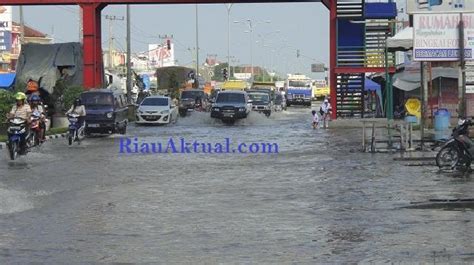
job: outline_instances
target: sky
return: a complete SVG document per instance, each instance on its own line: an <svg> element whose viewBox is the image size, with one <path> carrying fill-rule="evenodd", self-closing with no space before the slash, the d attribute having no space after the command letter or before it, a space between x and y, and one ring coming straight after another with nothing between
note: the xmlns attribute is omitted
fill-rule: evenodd
<svg viewBox="0 0 474 265"><path fill-rule="evenodd" d="M279 74L292 73L303 73L315 78L322 78L325 74L310 74L311 63L329 63L329 12L322 3L273 3L271 4L234 4L231 9L230 17L231 25L231 37L230 54L236 58L233 64L242 65L250 65L252 49L253 64L275 69ZM179 65L190 64L195 56L194 48L196 47L195 4L188 5L131 5L132 52L146 51L149 43L160 43L159 35L173 35L175 46L175 55ZM56 42L79 41L79 9L75 6L25 6L24 11L24 19L26 24L53 37ZM203 62L207 55L217 55L218 60L227 62L227 9L225 4L204 5L198 5L200 62ZM103 48L108 49L109 21L105 19L104 15L114 15L118 17L125 17L126 9L124 5L107 6L103 11L102 28ZM113 21L112 31L116 41L116 49L125 51L126 21ZM254 22L253 43L252 48L250 35L246 22L248 18ZM14 7L14 20L19 22L18 7ZM296 55L296 50L300 50L300 59Z"/></svg>

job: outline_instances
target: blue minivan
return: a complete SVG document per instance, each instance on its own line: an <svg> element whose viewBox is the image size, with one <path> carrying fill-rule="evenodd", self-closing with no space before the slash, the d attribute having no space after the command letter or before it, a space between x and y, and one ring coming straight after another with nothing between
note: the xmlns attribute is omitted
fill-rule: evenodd
<svg viewBox="0 0 474 265"><path fill-rule="evenodd" d="M107 89L96 89L94 90L86 91L81 94L80 98L86 110L86 116L85 120L86 124L85 134L89 135L92 133L116 133L125 134L128 123L128 106L125 94L119 91Z"/></svg>

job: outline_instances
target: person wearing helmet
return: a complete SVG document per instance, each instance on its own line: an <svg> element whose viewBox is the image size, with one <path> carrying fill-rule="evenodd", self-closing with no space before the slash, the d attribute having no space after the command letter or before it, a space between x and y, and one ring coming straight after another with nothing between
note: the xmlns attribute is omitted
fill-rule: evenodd
<svg viewBox="0 0 474 265"><path fill-rule="evenodd" d="M28 125L30 122L31 112L32 112L29 104L26 104L26 97L25 93L21 92L17 92L15 95L16 104L12 107L11 111L7 114L7 119L12 119L17 117L25 120ZM26 137L29 133L29 126L26 126L27 130L22 136L20 139L20 147L22 151L23 154L26 149Z"/></svg>
<svg viewBox="0 0 474 265"><path fill-rule="evenodd" d="M324 128L328 128L329 125L330 115L332 111L332 108L328 98L326 98L323 102L320 108L320 113L322 117L321 118L323 125Z"/></svg>
<svg viewBox="0 0 474 265"><path fill-rule="evenodd" d="M74 102L70 109L66 112L66 115L73 113L77 114L79 115L79 119L78 121L81 127L82 126L83 126L86 114L86 111L84 106L82 103L80 98L76 98Z"/></svg>
<svg viewBox="0 0 474 265"><path fill-rule="evenodd" d="M41 100L39 96L35 94L33 94L30 98L30 105L32 113L36 112L40 113L40 120L39 125L41 130L38 133L38 140L39 138L41 142L44 142L45 138L45 132L46 126L45 121L46 119L45 110L42 104L41 105Z"/></svg>
<svg viewBox="0 0 474 265"><path fill-rule="evenodd" d="M29 122L29 119L32 111L30 105L26 104L26 97L25 93L21 92L17 92L15 95L16 104L12 107L11 111L7 114L7 118L13 118L18 117L23 119Z"/></svg>

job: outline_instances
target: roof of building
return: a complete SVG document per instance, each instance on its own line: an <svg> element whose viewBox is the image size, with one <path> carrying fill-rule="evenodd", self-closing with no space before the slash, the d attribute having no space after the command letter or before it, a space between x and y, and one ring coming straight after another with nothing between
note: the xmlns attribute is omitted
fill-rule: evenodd
<svg viewBox="0 0 474 265"><path fill-rule="evenodd" d="M25 37L36 38L48 38L48 35L30 27L26 25L24 27ZM20 26L20 24L15 22L13 22L13 26Z"/></svg>

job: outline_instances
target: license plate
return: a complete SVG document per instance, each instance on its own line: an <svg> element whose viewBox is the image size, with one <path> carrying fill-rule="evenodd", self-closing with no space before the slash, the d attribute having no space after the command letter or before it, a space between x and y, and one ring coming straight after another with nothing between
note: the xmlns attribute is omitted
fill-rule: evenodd
<svg viewBox="0 0 474 265"><path fill-rule="evenodd" d="M88 124L88 127L95 128L99 127L99 124Z"/></svg>
<svg viewBox="0 0 474 265"><path fill-rule="evenodd" d="M146 116L146 119L156 119L156 116Z"/></svg>
<svg viewBox="0 0 474 265"><path fill-rule="evenodd" d="M21 128L22 127L12 126L11 125L10 130L20 130Z"/></svg>
<svg viewBox="0 0 474 265"><path fill-rule="evenodd" d="M302 99L300 98L298 99L296 100L298 101L302 101Z"/></svg>

